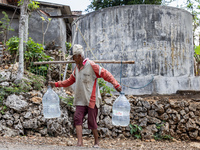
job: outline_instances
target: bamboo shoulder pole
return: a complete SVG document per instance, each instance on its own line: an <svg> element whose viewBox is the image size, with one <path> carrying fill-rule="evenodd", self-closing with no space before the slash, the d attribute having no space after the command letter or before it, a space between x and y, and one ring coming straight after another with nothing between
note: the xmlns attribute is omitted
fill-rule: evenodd
<svg viewBox="0 0 200 150"><path fill-rule="evenodd" d="M62 64L71 63L75 63L75 61L71 60L67 61L50 61L36 62L32 63L35 65L50 64ZM134 61L121 61L107 60L94 60L95 63L108 63L121 64L119 63L126 64L133 64L136 62Z"/></svg>

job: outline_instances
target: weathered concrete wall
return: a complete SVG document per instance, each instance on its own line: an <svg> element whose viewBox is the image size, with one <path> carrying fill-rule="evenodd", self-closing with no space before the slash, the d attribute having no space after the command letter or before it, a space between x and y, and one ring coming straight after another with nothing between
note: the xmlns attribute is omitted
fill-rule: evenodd
<svg viewBox="0 0 200 150"><path fill-rule="evenodd" d="M19 30L18 32L19 26L19 14L16 12L14 16L10 25L13 30L14 28L14 31L9 31L8 35L8 39L9 38L13 36L18 36L18 34ZM1 9L0 14L0 18L3 18L4 16L2 13L2 11L4 11L8 14L10 21L14 13L14 9L10 10L9 10L5 8L6 9ZM0 41L3 41L3 36L4 35L0 34Z"/></svg>
<svg viewBox="0 0 200 150"><path fill-rule="evenodd" d="M131 87L141 87L147 84L151 79L151 74L155 77L152 83L148 87L137 90L128 89L124 85L124 90L130 94L150 94L154 93L165 94L175 93L179 88L182 89L182 85L186 88L188 88L189 84L185 84L179 85L179 77L183 77L184 82L189 81L188 77L194 77L193 60L192 16L189 12L178 8L164 6L148 5L132 5L130 6L124 6L108 8L90 13L80 18L73 23L73 30L75 33L75 23L77 23L82 33L90 48L88 48L79 32L78 33L75 43L82 44L86 50L86 56L91 59L108 60L131 60L135 61L135 64L131 64L123 65L122 72L122 83ZM119 80L120 76L120 65L112 64L105 64L104 67L108 70ZM168 89L167 86L172 86L167 84L168 81L175 85L174 89ZM161 91L159 87L161 81L163 88ZM197 88L190 84L190 88Z"/></svg>
<svg viewBox="0 0 200 150"><path fill-rule="evenodd" d="M45 45L52 42L55 42L55 45L61 46L64 52L65 50L66 52L66 45L65 47L66 37L66 26L63 19L53 18L50 22L49 26L44 38ZM42 43L43 33L46 29L47 27L47 22L42 20L38 14L37 12L33 12L29 20L29 36L33 38L37 43ZM46 8L43 8L45 12L49 13L51 15L55 15L53 16L60 15L61 15L61 13L60 9L47 7L48 8L44 7ZM45 18L48 20L48 19L46 16Z"/></svg>
<svg viewBox="0 0 200 150"><path fill-rule="evenodd" d="M54 41L55 43L55 45L61 46L63 51L66 51L66 48L65 43L67 38L66 37L66 25L64 19L52 19L50 23L47 31L45 35L44 40L45 44L47 44L50 42ZM29 37L30 37L36 42L42 44L43 35L43 31L45 31L47 26L47 22L43 22L43 30L42 27L42 20L37 12L32 12L29 19ZM19 19L20 15L17 13L16 13L13 20L12 19L11 27L16 31L10 31L8 35L8 39L9 38L13 36L18 36L19 28ZM46 8L41 8L43 9L48 13L51 15L61 15L61 13L60 9L55 8L45 7ZM11 19L14 13L14 11L13 9L9 10L5 10L1 9L4 11L8 14L10 19ZM2 35L0 35L0 41L4 40L3 39ZM1 12L0 14L0 18L4 17L4 16ZM46 19L48 20L47 16Z"/></svg>

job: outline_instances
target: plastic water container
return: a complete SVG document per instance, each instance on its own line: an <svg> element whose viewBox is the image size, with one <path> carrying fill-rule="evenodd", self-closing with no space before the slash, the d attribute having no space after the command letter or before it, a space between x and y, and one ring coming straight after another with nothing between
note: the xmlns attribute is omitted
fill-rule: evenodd
<svg viewBox="0 0 200 150"><path fill-rule="evenodd" d="M61 113L60 108L60 101L58 96L53 90L51 87L52 86L48 86L47 92L44 95L42 100L43 108L43 114L45 118L56 118L60 117Z"/></svg>
<svg viewBox="0 0 200 150"><path fill-rule="evenodd" d="M120 93L120 95L115 101L112 108L112 124L116 126L128 126L130 122L130 104L126 97L124 93Z"/></svg>

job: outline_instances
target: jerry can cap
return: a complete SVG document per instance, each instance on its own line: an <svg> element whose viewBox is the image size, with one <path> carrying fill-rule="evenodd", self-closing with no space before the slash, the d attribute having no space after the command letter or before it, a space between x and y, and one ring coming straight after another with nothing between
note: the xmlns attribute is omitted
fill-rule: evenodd
<svg viewBox="0 0 200 150"><path fill-rule="evenodd" d="M125 95L125 93L124 92L120 92L121 95Z"/></svg>

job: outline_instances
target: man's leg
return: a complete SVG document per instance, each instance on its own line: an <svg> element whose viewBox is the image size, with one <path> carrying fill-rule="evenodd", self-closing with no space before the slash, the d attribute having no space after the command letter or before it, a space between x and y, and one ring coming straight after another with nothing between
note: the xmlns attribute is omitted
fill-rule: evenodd
<svg viewBox="0 0 200 150"><path fill-rule="evenodd" d="M83 142L82 133L82 125L76 125L76 130L78 141L77 142L77 146L83 146Z"/></svg>
<svg viewBox="0 0 200 150"><path fill-rule="evenodd" d="M94 146L97 145L98 146L99 145L99 141L98 137L99 137L97 129L93 129L92 131L94 136L95 141L94 142Z"/></svg>
<svg viewBox="0 0 200 150"><path fill-rule="evenodd" d="M87 112L87 106L76 106L76 110L74 116L74 125L76 129L77 137L78 139L77 146L83 146L82 131L82 127L83 119Z"/></svg>
<svg viewBox="0 0 200 150"><path fill-rule="evenodd" d="M98 146L99 145L99 141L98 137L99 137L97 129L97 122L98 108L97 109L96 105L94 109L88 107L88 128L92 130L94 137L94 146Z"/></svg>

